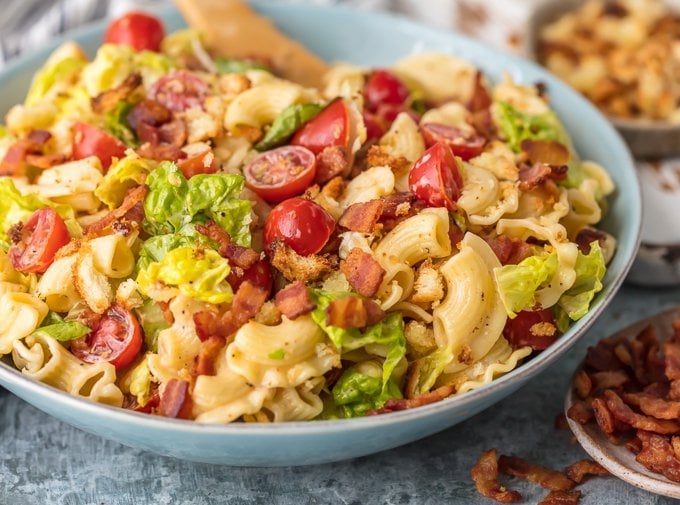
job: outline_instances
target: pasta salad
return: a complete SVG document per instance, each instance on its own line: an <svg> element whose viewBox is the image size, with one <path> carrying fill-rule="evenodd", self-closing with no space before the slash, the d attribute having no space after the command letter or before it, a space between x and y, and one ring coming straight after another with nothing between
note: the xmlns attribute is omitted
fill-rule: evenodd
<svg viewBox="0 0 680 505"><path fill-rule="evenodd" d="M57 48L34 77L24 102L9 109L0 135L0 355L27 376L76 395L134 411L211 423L296 421L358 417L415 407L482 387L552 344L573 322L586 314L616 247L616 239L597 227L614 184L601 166L578 157L542 85L519 85L507 77L493 84L475 66L451 54L412 54L388 67L366 68L348 63L333 63L318 90L282 78L264 60L229 60L211 55L191 28L166 35L160 21L143 13L130 13L126 24L116 20L91 61L73 42Z"/></svg>

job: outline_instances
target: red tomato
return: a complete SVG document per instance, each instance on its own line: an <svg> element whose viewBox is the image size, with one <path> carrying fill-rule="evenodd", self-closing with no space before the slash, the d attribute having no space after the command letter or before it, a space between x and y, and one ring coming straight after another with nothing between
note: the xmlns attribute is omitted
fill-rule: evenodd
<svg viewBox="0 0 680 505"><path fill-rule="evenodd" d="M484 137L476 133L468 133L461 129L455 127L437 123L427 123L420 126L421 133L425 142L428 147L433 145L438 142L444 142L448 144L454 154L460 157L464 160L468 160L481 154L486 141Z"/></svg>
<svg viewBox="0 0 680 505"><path fill-rule="evenodd" d="M555 322L551 308L535 311L520 311L515 318L507 320L505 327L503 331L503 335L514 348L530 345L534 350L542 350L546 348L556 340L558 336L557 328L554 332L545 331L545 328L535 329L533 334L531 328L535 325L541 323L548 323L554 326Z"/></svg>
<svg viewBox="0 0 680 505"><path fill-rule="evenodd" d="M181 159L176 162L178 168L182 171L185 178L188 179L197 174L214 174L217 170L215 163L215 158L211 149L206 149L206 150L187 158Z"/></svg>
<svg viewBox="0 0 680 505"><path fill-rule="evenodd" d="M93 155L99 158L105 171L110 167L113 158L122 158L125 154L126 146L116 138L108 133L94 126L80 122L76 122L73 128L72 155L74 160L82 159Z"/></svg>
<svg viewBox="0 0 680 505"><path fill-rule="evenodd" d="M140 12L128 12L110 23L104 35L104 42L122 45L127 45L138 51L146 50L155 51L159 51L165 32L163 25L159 19L151 15Z"/></svg>
<svg viewBox="0 0 680 505"><path fill-rule="evenodd" d="M335 99L315 117L305 124L296 132L289 144L302 146L308 149L315 154L319 154L325 147L332 146L342 146L346 147L349 143L349 112L343 99Z"/></svg>
<svg viewBox="0 0 680 505"><path fill-rule="evenodd" d="M273 285L273 276L268 262L260 258L256 263L246 270L242 270L233 268L228 275L227 280L231 286L233 291L236 292L241 284L246 281L250 281L253 285L264 288L270 293Z"/></svg>
<svg viewBox="0 0 680 505"><path fill-rule="evenodd" d="M391 124L401 112L406 112L417 124L420 120L420 116L417 112L410 108L402 104L401 105L384 103L380 105L377 109L376 114L380 116L385 121L389 124Z"/></svg>
<svg viewBox="0 0 680 505"><path fill-rule="evenodd" d="M247 186L268 202L277 203L296 195L300 194L313 182L316 172L316 159L314 154L306 148L301 146L283 146L278 148L263 152L250 162L243 170Z"/></svg>
<svg viewBox="0 0 680 505"><path fill-rule="evenodd" d="M384 119L376 114L366 110L364 110L363 114L363 118L366 129L367 135L367 141L372 140L378 140L386 133L387 129Z"/></svg>
<svg viewBox="0 0 680 505"><path fill-rule="evenodd" d="M88 363L109 362L118 369L126 366L133 362L141 350L142 346L142 331L139 323L132 313L120 305L114 303L105 312L88 335L71 343L71 351L75 356Z"/></svg>
<svg viewBox="0 0 680 505"><path fill-rule="evenodd" d="M416 161L409 175L409 187L412 193L432 207L445 207L449 210L455 210L457 201L460 196L463 181L457 161L448 145L442 142L438 142L425 151L421 157Z"/></svg>
<svg viewBox="0 0 680 505"><path fill-rule="evenodd" d="M334 218L322 207L313 201L297 197L283 201L272 210L265 220L264 233L265 251L270 255L272 243L276 240L282 241L300 255L305 256L318 253L327 243L335 228L336 223Z"/></svg>
<svg viewBox="0 0 680 505"><path fill-rule="evenodd" d="M391 104L400 105L405 103L408 99L410 95L410 91L399 78L389 71L383 69L379 69L372 72L364 87L365 107L369 110L375 112L381 104Z"/></svg>
<svg viewBox="0 0 680 505"><path fill-rule="evenodd" d="M46 271L53 261L56 253L60 248L69 243L70 236L64 221L53 208L43 208L34 212L21 228L21 238L19 242L11 245L8 252L12 264L15 269L22 272L34 272L41 273Z"/></svg>
<svg viewBox="0 0 680 505"><path fill-rule="evenodd" d="M170 110L176 112L180 112L195 107L201 107L204 99L209 93L209 85L199 77L185 70L176 70L162 77L153 84L149 92L149 96Z"/></svg>

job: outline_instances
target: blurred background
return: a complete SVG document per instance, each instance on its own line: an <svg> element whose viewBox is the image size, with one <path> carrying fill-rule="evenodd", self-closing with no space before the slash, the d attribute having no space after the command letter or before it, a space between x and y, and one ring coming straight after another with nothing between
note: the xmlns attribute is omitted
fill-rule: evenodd
<svg viewBox="0 0 680 505"><path fill-rule="evenodd" d="M500 49L521 53L523 30L531 10L543 0L518 0L508 1L486 0L270 0L290 3L341 4L366 9L378 9L396 12L438 28L451 28L484 40ZM37 49L56 35L95 20L114 17L125 11L135 9L152 10L168 4L173 0L0 0L1 15L0 20L0 67L21 53Z"/></svg>

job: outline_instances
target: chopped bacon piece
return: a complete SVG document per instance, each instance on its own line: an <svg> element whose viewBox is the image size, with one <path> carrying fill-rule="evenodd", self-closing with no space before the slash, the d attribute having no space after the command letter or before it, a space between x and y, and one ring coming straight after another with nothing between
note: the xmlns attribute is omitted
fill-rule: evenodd
<svg viewBox="0 0 680 505"><path fill-rule="evenodd" d="M398 224L404 220L416 214L427 206L424 201L416 199L415 194L407 193L397 193L381 197L380 199L383 203L383 210L379 221L383 226L383 230L386 232L392 229Z"/></svg>
<svg viewBox="0 0 680 505"><path fill-rule="evenodd" d="M653 471L661 474L674 482L680 482L680 461L676 456L672 446L666 437L640 429L637 433L637 437L641 442L641 449L636 456L636 460L643 465Z"/></svg>
<svg viewBox="0 0 680 505"><path fill-rule="evenodd" d="M498 482L498 464L497 453L495 449L490 449L482 453L471 471L472 477L478 492L482 495L502 503L511 503L519 501L522 498L519 492L507 489Z"/></svg>
<svg viewBox="0 0 680 505"><path fill-rule="evenodd" d="M352 231L364 233L373 233L383 211L384 205L383 201L379 199L375 199L367 202L356 203L349 206L344 212L337 223L342 227Z"/></svg>
<svg viewBox="0 0 680 505"><path fill-rule="evenodd" d="M185 124L181 119L173 118L172 112L157 101L145 99L134 107L128 114L126 118L143 144L136 151L140 156L160 161L167 160L177 161L186 157L186 153L180 149L186 140L187 136L187 129Z"/></svg>
<svg viewBox="0 0 680 505"><path fill-rule="evenodd" d="M455 385L446 385L429 392L416 395L410 398L398 399L391 399L387 400L382 408L369 411L366 415L375 415L414 408L440 401L455 393L456 389Z"/></svg>
<svg viewBox="0 0 680 505"><path fill-rule="evenodd" d="M230 337L242 326L255 316L265 302L269 294L267 290L246 280L239 287L235 294L229 309L221 314L211 311L202 311L194 314L193 319L199 339L204 341L213 336L221 336L227 343Z"/></svg>
<svg viewBox="0 0 680 505"><path fill-rule="evenodd" d="M580 490L565 490L563 491L552 491L545 496L537 505L577 505L579 502L582 494Z"/></svg>
<svg viewBox="0 0 680 505"><path fill-rule="evenodd" d="M308 313L315 309L316 305L312 301L308 289L304 283L297 281L288 285L277 293L275 297L275 305L281 312L285 316L290 319L295 319L300 316Z"/></svg>
<svg viewBox="0 0 680 505"><path fill-rule="evenodd" d="M546 140L540 139L536 140L528 139L524 139L521 144L522 151L526 154L529 160L535 163L540 163L548 165L552 167L561 167L566 166L570 158L570 153L566 146L562 143L554 140ZM562 179L567 176L564 170L564 175L560 174Z"/></svg>
<svg viewBox="0 0 680 505"><path fill-rule="evenodd" d="M326 146L316 157L316 172L315 181L319 184L323 184L338 176L347 176L352 166L350 160L351 155L346 147L340 146Z"/></svg>
<svg viewBox="0 0 680 505"><path fill-rule="evenodd" d="M484 74L478 70L475 76L475 80L472 97L470 99L467 104L467 109L474 113L482 110L489 109L493 101L488 88L484 82Z"/></svg>
<svg viewBox="0 0 680 505"><path fill-rule="evenodd" d="M586 459L575 462L565 469L565 475L579 485L588 475L604 476L609 475L609 472L600 464L594 461Z"/></svg>
<svg viewBox="0 0 680 505"><path fill-rule="evenodd" d="M40 168L48 168L60 162L65 156L58 154L46 155L42 152L51 135L47 130L32 130L26 138L18 140L8 148L3 159L0 162L0 175L19 176L23 176L28 164L33 164Z"/></svg>
<svg viewBox="0 0 680 505"><path fill-rule="evenodd" d="M607 406L606 402L600 398L596 398L591 403L592 410L596 421L601 430L607 435L613 434L615 430L614 416Z"/></svg>
<svg viewBox="0 0 680 505"><path fill-rule="evenodd" d="M178 147L170 144L156 144L146 143L134 150L141 157L151 159L158 161L177 161L186 158L186 153Z"/></svg>
<svg viewBox="0 0 680 505"><path fill-rule="evenodd" d="M564 165L560 166L553 166L540 162L536 162L531 165L522 165L519 170L519 188L524 191L528 191L537 187L549 179L560 180L565 179L568 167Z"/></svg>
<svg viewBox="0 0 680 505"><path fill-rule="evenodd" d="M30 153L26 154L25 161L30 165L38 168L45 169L61 164L67 161L68 157L64 154L59 153L45 154L34 154Z"/></svg>
<svg viewBox="0 0 680 505"><path fill-rule="evenodd" d="M580 251L584 254L589 254L590 252L592 242L597 241L602 247L605 243L608 235L603 231L587 227L579 231L575 237L575 241Z"/></svg>
<svg viewBox="0 0 680 505"><path fill-rule="evenodd" d="M208 221L205 225L197 224L196 228L201 234L218 243L218 251L221 256L229 260L232 265L239 267L245 270L254 265L260 258L260 254L252 249L233 243L228 233L214 221Z"/></svg>
<svg viewBox="0 0 680 505"><path fill-rule="evenodd" d="M579 423L584 425L594 418L594 416L592 407L585 401L574 401L567 411L567 416L571 419Z"/></svg>
<svg viewBox="0 0 680 505"><path fill-rule="evenodd" d="M340 269L345 275L350 285L361 295L367 297L373 297L377 293L386 272L378 262L368 253L359 248L352 248L346 259L340 261Z"/></svg>
<svg viewBox="0 0 680 505"><path fill-rule="evenodd" d="M385 316L384 312L377 303L369 299L363 299L352 296L347 296L331 301L326 311L327 315L326 324L332 326L343 328L362 328L373 325L382 320Z"/></svg>
<svg viewBox="0 0 680 505"><path fill-rule="evenodd" d="M115 222L131 216L132 212L136 218L139 211L138 207L142 204L145 197L149 189L145 184L129 189L119 207L111 211L99 220L91 224L86 228L85 233L88 236L96 236Z"/></svg>
<svg viewBox="0 0 680 505"><path fill-rule="evenodd" d="M533 254L532 246L528 243L522 240L504 235L493 237L485 237L485 241L487 242L503 265L513 264L517 264Z"/></svg>
<svg viewBox="0 0 680 505"><path fill-rule="evenodd" d="M583 370L579 370L576 374L574 378L573 383L574 389L580 398L584 399L591 395L593 385L592 381L589 375Z"/></svg>
<svg viewBox="0 0 680 505"><path fill-rule="evenodd" d="M672 434L680 432L680 424L674 421L659 419L635 413L629 406L624 403L620 396L611 390L606 390L604 393L607 408L616 419L637 429L663 434Z"/></svg>
<svg viewBox="0 0 680 505"><path fill-rule="evenodd" d="M159 409L160 415L172 418L188 418L191 407L191 401L189 393L189 382L176 379L170 379L165 386L161 395Z"/></svg>
<svg viewBox="0 0 680 505"><path fill-rule="evenodd" d="M654 396L648 393L625 393L621 396L627 404L637 406L643 413L654 417L658 419L675 420L680 419L680 402L676 401L669 401L659 397Z"/></svg>
<svg viewBox="0 0 680 505"><path fill-rule="evenodd" d="M31 131L26 138L37 147L45 145L53 135L47 130L41 130L39 129Z"/></svg>
<svg viewBox="0 0 680 505"><path fill-rule="evenodd" d="M219 355L219 351L224 348L226 341L221 335L213 335L201 341L201 343L198 355L196 359L195 374L198 375L215 375L214 364L215 358Z"/></svg>
<svg viewBox="0 0 680 505"><path fill-rule="evenodd" d="M680 379L680 343L676 341L665 341L663 348L664 352L665 374L666 378L670 381L672 381Z"/></svg>
<svg viewBox="0 0 680 505"><path fill-rule="evenodd" d="M501 455L498 460L499 471L517 477L523 478L529 481L537 484L551 491L562 491L572 489L576 483L560 472L539 465L533 464L521 458L514 456Z"/></svg>
<svg viewBox="0 0 680 505"><path fill-rule="evenodd" d="M171 111L155 100L145 99L131 109L126 118L131 127L137 131L143 123L151 126L158 126L171 120L172 116Z"/></svg>
<svg viewBox="0 0 680 505"><path fill-rule="evenodd" d="M595 372L591 376L592 381L596 390L603 390L613 388L618 388L630 381L630 378L626 372L622 370L614 370L610 371Z"/></svg>
<svg viewBox="0 0 680 505"><path fill-rule="evenodd" d="M159 301L155 303L157 303L161 310L164 318L166 322L170 325L174 323L174 316L172 312L169 307L169 303L164 301Z"/></svg>
<svg viewBox="0 0 680 505"><path fill-rule="evenodd" d="M92 110L98 114L105 114L115 109L119 102L126 100L142 83L142 76L138 73L132 73L126 77L124 81L118 86L103 92L92 98L91 102Z"/></svg>

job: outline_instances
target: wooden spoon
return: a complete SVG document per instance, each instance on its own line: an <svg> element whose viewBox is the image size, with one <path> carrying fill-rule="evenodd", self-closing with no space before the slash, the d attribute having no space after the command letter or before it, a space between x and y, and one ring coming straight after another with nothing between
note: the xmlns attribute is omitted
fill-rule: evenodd
<svg viewBox="0 0 680 505"><path fill-rule="evenodd" d="M253 10L243 0L175 0L177 6L189 25L201 31L205 38L206 45L216 54L226 57L240 59L244 58L261 57L269 59L278 73L288 79L306 86L321 87L321 78L328 68L327 64L298 43L282 33L267 19Z"/></svg>

